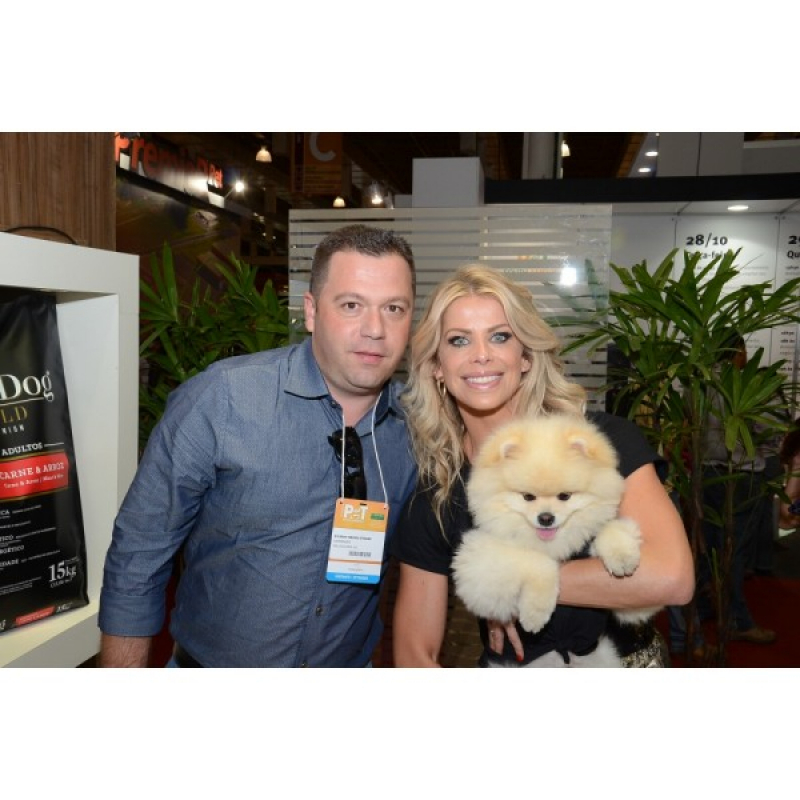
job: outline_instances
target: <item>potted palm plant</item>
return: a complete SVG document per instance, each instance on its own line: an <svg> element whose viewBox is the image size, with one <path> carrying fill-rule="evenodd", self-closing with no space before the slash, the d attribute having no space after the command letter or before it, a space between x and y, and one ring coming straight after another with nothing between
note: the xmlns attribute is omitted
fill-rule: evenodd
<svg viewBox="0 0 800 800"><path fill-rule="evenodd" d="M727 364L731 329L746 337L761 331L798 323L799 278L774 289L770 283L738 285L737 252L729 251L704 263L701 252L683 252L683 262L677 269L675 249L653 270L644 262L629 268L611 265L624 288L609 293L608 302L592 309L573 307L576 316L559 320L564 325L579 325L583 330L565 347L565 352L613 345L622 353L624 365L609 375L608 387L614 388L619 407L625 407L629 416L638 420L654 445L669 459L669 487L676 492L697 566L706 558L712 573L712 599L717 627L719 665L724 664L731 619L731 572L734 535L736 465L732 456L738 445L752 458L760 442L754 430L766 429L772 436L781 431L780 412L787 410L792 389L781 370L784 362L762 365L763 351L756 352L741 371ZM717 479L725 483L725 502L716 509L705 504L708 477L701 468L710 419L716 418L724 434L727 464ZM723 529L722 544L706 551L703 522L709 520ZM695 599L686 612L689 641L693 635Z"/></svg>
<svg viewBox="0 0 800 800"><path fill-rule="evenodd" d="M215 289L197 274L185 297L180 293L171 248L165 243L160 264L154 254L151 258L151 283L143 279L140 283L141 292L140 321L140 357L145 368L145 376L140 385L140 447L144 446L155 424L162 415L169 393L185 380L202 371L213 362L225 357L275 348L289 343L290 334L287 301L278 294L270 280L259 287L258 269L231 255L225 260L217 259L214 268L220 280L220 289Z"/></svg>

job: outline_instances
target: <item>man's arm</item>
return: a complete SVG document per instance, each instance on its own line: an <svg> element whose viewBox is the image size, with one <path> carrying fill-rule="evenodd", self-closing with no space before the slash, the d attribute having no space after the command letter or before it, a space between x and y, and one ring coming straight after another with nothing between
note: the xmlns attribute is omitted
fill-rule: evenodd
<svg viewBox="0 0 800 800"><path fill-rule="evenodd" d="M102 634L101 649L99 663L99 667L148 667L152 642L152 637L127 637Z"/></svg>
<svg viewBox="0 0 800 800"><path fill-rule="evenodd" d="M213 482L215 437L212 420L220 416L212 381L197 375L173 391L164 415L151 435L135 476L115 520L111 543L105 559L98 623L103 634L99 662L102 667L147 667L153 638L162 629L166 612L166 591L174 566L174 558L191 530L204 494Z"/></svg>

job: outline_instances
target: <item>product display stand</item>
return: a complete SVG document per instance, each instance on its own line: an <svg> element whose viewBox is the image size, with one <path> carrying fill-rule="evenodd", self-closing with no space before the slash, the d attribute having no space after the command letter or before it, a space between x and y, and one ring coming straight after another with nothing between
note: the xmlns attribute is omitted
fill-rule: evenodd
<svg viewBox="0 0 800 800"><path fill-rule="evenodd" d="M85 530L89 605L0 633L0 667L75 667L99 652L100 635L97 620L103 565L116 513L135 472L137 459L138 395L139 258L135 256L0 233L0 286L46 291L57 296L57 314Z"/></svg>

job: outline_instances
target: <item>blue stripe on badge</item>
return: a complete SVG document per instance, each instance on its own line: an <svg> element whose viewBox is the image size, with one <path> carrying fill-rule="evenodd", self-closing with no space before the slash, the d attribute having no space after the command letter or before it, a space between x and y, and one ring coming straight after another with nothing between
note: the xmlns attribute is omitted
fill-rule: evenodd
<svg viewBox="0 0 800 800"><path fill-rule="evenodd" d="M338 572L329 572L326 575L327 580L331 582L353 583L366 584L377 584L379 581L379 575L357 575Z"/></svg>

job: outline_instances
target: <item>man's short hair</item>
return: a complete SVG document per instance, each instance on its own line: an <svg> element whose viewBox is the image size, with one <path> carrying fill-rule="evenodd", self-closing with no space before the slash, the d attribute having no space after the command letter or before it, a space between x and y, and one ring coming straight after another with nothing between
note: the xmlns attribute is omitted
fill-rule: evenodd
<svg viewBox="0 0 800 800"><path fill-rule="evenodd" d="M720 349L720 361L732 361L737 355L742 350L746 347L745 339L737 329L729 327L725 330L725 334L721 342Z"/></svg>
<svg viewBox="0 0 800 800"><path fill-rule="evenodd" d="M394 254L403 258L408 264L411 274L413 291L415 291L415 266L412 251L406 240L391 230L375 228L360 224L353 224L333 231L325 236L316 247L313 257L309 290L317 298L327 279L330 262L333 255L338 252L358 252L365 255L377 257Z"/></svg>

